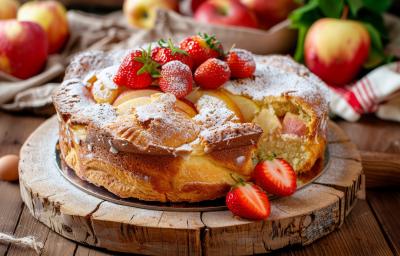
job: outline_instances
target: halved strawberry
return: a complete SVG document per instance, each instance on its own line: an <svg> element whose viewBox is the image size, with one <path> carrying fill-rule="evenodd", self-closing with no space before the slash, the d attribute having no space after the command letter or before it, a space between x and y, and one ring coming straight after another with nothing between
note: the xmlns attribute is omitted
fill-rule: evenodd
<svg viewBox="0 0 400 256"><path fill-rule="evenodd" d="M221 60L214 58L210 58L200 65L196 70L194 74L194 79L197 84L201 87L205 89L216 89L222 85L229 80L230 76L230 71L229 67L227 63Z"/></svg>
<svg viewBox="0 0 400 256"><path fill-rule="evenodd" d="M223 48L221 43L216 39L214 35L211 36L207 34L199 34L197 35L185 38L184 40L180 42L180 48L188 53L192 58L194 63L194 67L197 67L205 61L210 58L218 58L223 56L224 54Z"/></svg>
<svg viewBox="0 0 400 256"><path fill-rule="evenodd" d="M288 162L283 159L279 158L275 158L270 160L263 160L257 164L253 173L253 178L256 184L263 188L266 192L279 196L288 196L292 194L296 191L297 186L296 181L296 174L291 166Z"/></svg>
<svg viewBox="0 0 400 256"><path fill-rule="evenodd" d="M255 220L262 220L267 218L270 214L270 204L267 196L261 188L254 184L245 182L241 180L234 186L233 186L226 196L226 204L228 208L233 214L243 218Z"/></svg>
<svg viewBox="0 0 400 256"><path fill-rule="evenodd" d="M194 68L193 67L193 61L191 56L185 51L175 46L171 39L166 40L162 39L158 41L159 47L154 48L152 51L152 59L161 65L163 65L171 61L176 60L180 61L185 64L189 66L190 69Z"/></svg>
<svg viewBox="0 0 400 256"><path fill-rule="evenodd" d="M242 49L232 48L228 53L226 57L226 61L228 64L231 71L231 76L235 78L246 78L251 77L254 73L256 68L256 64L253 55L249 51Z"/></svg>
<svg viewBox="0 0 400 256"><path fill-rule="evenodd" d="M174 94L178 98L183 98L191 92L193 84L193 80L192 73L189 67L185 64L179 61L175 60L169 62L162 66L161 74L161 78L159 80L159 85L162 91Z"/></svg>
<svg viewBox="0 0 400 256"><path fill-rule="evenodd" d="M119 86L124 86L133 89L138 89L145 88L151 85L153 81L153 78L159 77L159 73L158 68L159 64L155 62L151 59L151 46L149 46L148 50L136 50L127 55L124 59L119 67L117 72L113 79L114 82Z"/></svg>

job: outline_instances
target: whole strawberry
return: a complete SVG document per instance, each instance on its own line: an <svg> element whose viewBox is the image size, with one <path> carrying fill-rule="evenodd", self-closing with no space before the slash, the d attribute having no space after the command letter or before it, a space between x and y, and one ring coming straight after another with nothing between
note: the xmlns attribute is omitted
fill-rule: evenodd
<svg viewBox="0 0 400 256"><path fill-rule="evenodd" d="M296 191L297 186L296 181L296 174L291 166L288 162L283 159L279 158L275 158L268 160L264 160L258 163L255 168L253 174L253 178L256 184L263 188L266 192L279 196L288 196L292 194Z"/></svg>
<svg viewBox="0 0 400 256"><path fill-rule="evenodd" d="M216 89L222 85L229 80L231 72L227 63L221 60L214 58L212 58L207 60L199 66L196 70L194 74L194 79L197 84L204 89Z"/></svg>
<svg viewBox="0 0 400 256"><path fill-rule="evenodd" d="M136 50L132 52L125 57L120 65L116 74L112 80L119 86L124 86L133 89L138 89L145 88L151 85L153 81L153 78L159 77L159 72L157 69L159 64L155 62L151 59L151 45L148 50Z"/></svg>
<svg viewBox="0 0 400 256"><path fill-rule="evenodd" d="M254 73L256 69L256 64L253 55L249 51L242 49L232 48L228 53L225 60L226 60L231 71L231 76L234 78L247 78L253 76Z"/></svg>
<svg viewBox="0 0 400 256"><path fill-rule="evenodd" d="M162 66L161 73L161 77L159 80L159 85L162 91L174 94L178 98L182 98L189 94L192 90L193 82L192 73L189 67L185 64L176 60L168 62Z"/></svg>
<svg viewBox="0 0 400 256"><path fill-rule="evenodd" d="M194 63L194 67L197 67L205 61L210 58L218 58L224 55L222 44L214 37L216 36L211 36L207 34L201 34L185 38L180 44L180 48L189 54L192 58Z"/></svg>
<svg viewBox="0 0 400 256"><path fill-rule="evenodd" d="M153 49L152 54L152 59L161 65L163 65L171 61L176 60L180 61L185 64L189 66L190 69L194 68L193 67L193 61L191 56L185 51L179 48L174 45L171 39L168 39L168 41L162 39L158 41L159 46Z"/></svg>
<svg viewBox="0 0 400 256"><path fill-rule="evenodd" d="M270 205L268 197L262 189L256 185L239 180L236 185L233 186L226 196L226 204L229 210L235 215L243 218L255 220L262 220L268 218L270 214Z"/></svg>

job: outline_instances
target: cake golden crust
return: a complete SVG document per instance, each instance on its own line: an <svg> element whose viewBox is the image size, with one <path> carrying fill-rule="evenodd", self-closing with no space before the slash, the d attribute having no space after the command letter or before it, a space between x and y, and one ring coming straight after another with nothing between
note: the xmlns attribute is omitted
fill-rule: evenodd
<svg viewBox="0 0 400 256"><path fill-rule="evenodd" d="M59 117L60 127L60 146L62 158L77 174L81 178L104 188L121 197L164 202L195 202L223 197L234 181L230 173L235 173L248 181L254 166L254 161L271 154L276 154L290 161L298 173L305 172L311 169L317 159L323 157L326 139L327 104L324 93L319 86L320 80L303 67L293 62L290 58L281 56L261 57L255 58L260 68L253 79L245 79L230 81L221 90L227 95L243 95L256 103L259 109L252 123L240 122L236 114L222 105L220 100L204 95L196 104L198 114L192 118L176 110L176 99L168 94L151 95L151 104L133 109L131 114L120 115L111 104L96 104L84 82L90 74L119 63L121 53L106 54L101 52L89 52L77 56L68 67L64 81L52 97ZM307 121L307 135L301 136L283 135L279 123L286 112L292 112ZM278 82L284 83L282 88L266 90L259 83L271 84ZM276 126L272 121L266 124L257 121L257 117L261 120L278 120ZM287 150L287 144L293 145L293 153ZM289 75L289 80L285 82L281 77ZM307 83L311 88L304 88Z"/></svg>

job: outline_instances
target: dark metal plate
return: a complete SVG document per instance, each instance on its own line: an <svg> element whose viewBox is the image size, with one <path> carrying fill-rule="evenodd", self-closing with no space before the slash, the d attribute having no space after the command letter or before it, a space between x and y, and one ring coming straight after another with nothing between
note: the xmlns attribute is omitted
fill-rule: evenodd
<svg viewBox="0 0 400 256"><path fill-rule="evenodd" d="M56 145L55 156L56 164L57 168L65 179L67 179L71 184L91 195L107 201L122 205L153 210L187 212L196 212L219 211L227 209L224 198L196 203L166 203L145 201L132 198L121 198L113 194L102 187L98 187L90 183L79 178L75 173L60 157L60 153ZM311 170L305 174L298 176L297 183L297 190L300 190L310 184L321 176L328 168L330 162L328 149L326 150L323 159L319 159ZM269 195L269 199L273 200L279 197L273 195Z"/></svg>

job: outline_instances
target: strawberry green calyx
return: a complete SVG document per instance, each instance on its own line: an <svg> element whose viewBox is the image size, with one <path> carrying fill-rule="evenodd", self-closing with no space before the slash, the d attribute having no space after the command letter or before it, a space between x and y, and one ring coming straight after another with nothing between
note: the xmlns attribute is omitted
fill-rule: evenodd
<svg viewBox="0 0 400 256"><path fill-rule="evenodd" d="M236 174L232 173L230 173L231 178L235 181L235 183L232 187L232 189L242 186L245 186L246 184L245 180L243 178Z"/></svg>
<svg viewBox="0 0 400 256"><path fill-rule="evenodd" d="M218 40L217 40L215 35L209 35L206 33L198 33L198 34L206 43L209 47L209 48L218 52L221 56L225 56L225 54L222 49L221 44L222 43Z"/></svg>
<svg viewBox="0 0 400 256"><path fill-rule="evenodd" d="M265 156L265 159L271 161L275 159L276 157L277 159L277 156L273 151L270 156L269 154L266 158Z"/></svg>
<svg viewBox="0 0 400 256"><path fill-rule="evenodd" d="M151 58L151 43L146 51L144 48L141 52L142 53L141 57L135 57L134 60L139 62L143 64L143 67L141 68L137 71L137 75L140 75L144 73L148 73L154 78L158 78L160 77L160 73L159 69L160 65Z"/></svg>
<svg viewBox="0 0 400 256"><path fill-rule="evenodd" d="M189 54L185 51L181 49L180 48L175 46L172 40L173 39L168 39L166 42L165 39L160 39L158 42L159 46L165 48L169 48L171 50L171 54L174 55L177 53L182 54L188 56Z"/></svg>

